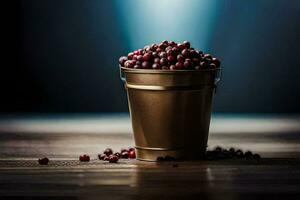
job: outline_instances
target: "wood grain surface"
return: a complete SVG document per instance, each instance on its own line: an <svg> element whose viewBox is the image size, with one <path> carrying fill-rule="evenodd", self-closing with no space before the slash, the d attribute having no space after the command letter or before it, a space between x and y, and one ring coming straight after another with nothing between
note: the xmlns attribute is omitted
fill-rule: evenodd
<svg viewBox="0 0 300 200"><path fill-rule="evenodd" d="M260 161L248 160L189 161L156 163L131 160L121 160L116 164L111 164L97 159L97 154L107 147L111 147L115 150L134 145L128 116L76 117L15 117L1 118L0 126L0 199L300 199L300 125L299 117L265 116L218 116L212 120L212 126L209 141L209 149L219 145L225 147L234 147L259 153L264 157ZM90 155L92 159L89 163L78 162L78 156L84 152ZM40 166L36 159L45 155L51 159L47 166Z"/></svg>

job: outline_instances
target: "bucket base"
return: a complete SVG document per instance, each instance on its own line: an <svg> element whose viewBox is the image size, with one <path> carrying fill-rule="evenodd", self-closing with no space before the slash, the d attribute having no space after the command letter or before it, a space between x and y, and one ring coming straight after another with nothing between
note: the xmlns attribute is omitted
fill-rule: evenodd
<svg viewBox="0 0 300 200"><path fill-rule="evenodd" d="M148 161L153 161L151 162L157 161L158 156L159 157L163 157L169 156L175 159L179 159L183 158L184 154L184 149L177 149L171 150L173 149L154 148L150 148L136 147L136 158L137 160Z"/></svg>

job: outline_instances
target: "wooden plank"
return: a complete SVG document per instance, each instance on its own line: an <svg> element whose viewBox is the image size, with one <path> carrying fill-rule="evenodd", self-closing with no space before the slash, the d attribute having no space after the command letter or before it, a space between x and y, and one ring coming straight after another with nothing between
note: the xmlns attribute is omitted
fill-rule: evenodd
<svg viewBox="0 0 300 200"><path fill-rule="evenodd" d="M274 133L266 132L261 128L255 132L244 130L240 132L214 132L210 135L209 142L210 147L217 145L228 147L232 146L261 153L264 158L260 161L234 160L204 161L167 162L163 163L145 162L133 160L121 160L116 164L111 164L97 159L97 154L109 146L116 150L122 147L133 146L133 139L130 132L112 133L104 133L98 134L92 131L88 133L73 133L69 127L68 132L52 133L49 129L43 133L33 132L24 133L20 130L16 132L0 132L0 199L202 199L300 199L300 135L294 123L292 128L284 132L276 131ZM36 158L47 155L50 159L49 166L39 166ZM89 153L92 158L91 162L85 163L78 162L78 156L83 153ZM174 167L175 162L178 166Z"/></svg>

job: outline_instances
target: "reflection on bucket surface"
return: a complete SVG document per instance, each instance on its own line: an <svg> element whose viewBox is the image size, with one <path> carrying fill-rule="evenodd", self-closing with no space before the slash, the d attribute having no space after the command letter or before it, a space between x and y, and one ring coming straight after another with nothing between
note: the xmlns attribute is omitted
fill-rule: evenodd
<svg viewBox="0 0 300 200"><path fill-rule="evenodd" d="M159 157L170 156L176 158L183 158L196 159L200 157L204 154L206 149L210 122L212 107L212 98L216 85L220 78L220 69L210 69L193 71L189 70L171 71L168 70L130 69L120 67L121 78L124 82L127 93L130 115L132 123L137 155L137 159L141 160L154 161Z"/></svg>

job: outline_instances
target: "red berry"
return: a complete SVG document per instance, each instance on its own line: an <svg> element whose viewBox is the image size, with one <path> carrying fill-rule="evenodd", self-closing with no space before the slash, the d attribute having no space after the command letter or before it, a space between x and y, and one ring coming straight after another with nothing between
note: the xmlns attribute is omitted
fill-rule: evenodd
<svg viewBox="0 0 300 200"><path fill-rule="evenodd" d="M132 68L136 69L140 69L141 67L141 65L134 65L134 67Z"/></svg>
<svg viewBox="0 0 300 200"><path fill-rule="evenodd" d="M174 41L170 41L169 44L170 45L174 47L174 46L178 46L177 45Z"/></svg>
<svg viewBox="0 0 300 200"><path fill-rule="evenodd" d="M41 165L47 165L49 161L50 160L46 157L42 158L40 158L38 159L38 163Z"/></svg>
<svg viewBox="0 0 300 200"><path fill-rule="evenodd" d="M171 55L167 57L167 60L171 62L174 62L175 61L175 57Z"/></svg>
<svg viewBox="0 0 300 200"><path fill-rule="evenodd" d="M183 55L179 54L177 57L177 61L183 63L184 62L184 58Z"/></svg>
<svg viewBox="0 0 300 200"><path fill-rule="evenodd" d="M134 55L132 59L133 60L137 60L137 55Z"/></svg>
<svg viewBox="0 0 300 200"><path fill-rule="evenodd" d="M173 54L173 53L172 49L168 49L168 51L166 48L166 53L168 56Z"/></svg>
<svg viewBox="0 0 300 200"><path fill-rule="evenodd" d="M146 61L150 61L152 58L152 53L148 53L150 52L146 53L143 55L143 60Z"/></svg>
<svg viewBox="0 0 300 200"><path fill-rule="evenodd" d="M90 161L90 157L86 154L82 155L80 155L79 160L82 162L86 162Z"/></svg>
<svg viewBox="0 0 300 200"><path fill-rule="evenodd" d="M166 47L166 45L162 43L161 42L158 46L158 48L162 49L163 51Z"/></svg>
<svg viewBox="0 0 300 200"><path fill-rule="evenodd" d="M146 45L144 48L145 51L148 51L152 48L148 45Z"/></svg>
<svg viewBox="0 0 300 200"><path fill-rule="evenodd" d="M190 48L190 42L186 41L184 41L183 44L183 46L184 44L186 48Z"/></svg>
<svg viewBox="0 0 300 200"><path fill-rule="evenodd" d="M118 152L114 153L114 155L118 157L118 158L122 155Z"/></svg>
<svg viewBox="0 0 300 200"><path fill-rule="evenodd" d="M195 50L195 58L199 58L201 56L199 51L197 50Z"/></svg>
<svg viewBox="0 0 300 200"><path fill-rule="evenodd" d="M177 62L175 65L176 69L182 69L183 68L183 64L181 62Z"/></svg>
<svg viewBox="0 0 300 200"><path fill-rule="evenodd" d="M154 61L154 63L160 63L160 58L155 58Z"/></svg>
<svg viewBox="0 0 300 200"><path fill-rule="evenodd" d="M198 55L195 50L190 50L190 56L193 58L197 58L198 56Z"/></svg>
<svg viewBox="0 0 300 200"><path fill-rule="evenodd" d="M163 49L159 47L156 49L156 52L160 52L164 50Z"/></svg>
<svg viewBox="0 0 300 200"><path fill-rule="evenodd" d="M129 54L128 52L128 59L131 60L133 58L134 54L135 53L130 52Z"/></svg>
<svg viewBox="0 0 300 200"><path fill-rule="evenodd" d="M143 49L138 49L138 53L139 51L138 55L142 55L143 53Z"/></svg>
<svg viewBox="0 0 300 200"><path fill-rule="evenodd" d="M187 58L188 57L190 56L189 50L187 49L183 49L185 50L181 50L183 51L181 52L183 56Z"/></svg>
<svg viewBox="0 0 300 200"><path fill-rule="evenodd" d="M111 163L115 163L118 162L119 158L115 155L111 155L108 157L108 161Z"/></svg>
<svg viewBox="0 0 300 200"><path fill-rule="evenodd" d="M125 56L123 56L119 58L119 64L122 66L124 66L125 61L126 61L129 59Z"/></svg>
<svg viewBox="0 0 300 200"><path fill-rule="evenodd" d="M206 54L202 57L209 60L212 60L212 56L210 54Z"/></svg>
<svg viewBox="0 0 300 200"><path fill-rule="evenodd" d="M135 148L132 147L127 150L129 151L135 151Z"/></svg>
<svg viewBox="0 0 300 200"><path fill-rule="evenodd" d="M195 66L199 64L199 59L197 58L193 58L192 60L192 64Z"/></svg>
<svg viewBox="0 0 300 200"><path fill-rule="evenodd" d="M150 62L146 61L145 60L142 64L142 68L147 69L152 67L150 66L152 66Z"/></svg>
<svg viewBox="0 0 300 200"><path fill-rule="evenodd" d="M134 65L132 61L131 60L127 60L126 62L125 60L124 66L127 68L132 68Z"/></svg>
<svg viewBox="0 0 300 200"><path fill-rule="evenodd" d="M174 47L172 48L173 54L177 54L179 52L179 48L178 47Z"/></svg>
<svg viewBox="0 0 300 200"><path fill-rule="evenodd" d="M196 67L195 65L195 70L200 70L201 68L198 64Z"/></svg>
<svg viewBox="0 0 300 200"><path fill-rule="evenodd" d="M152 51L155 51L157 49L157 45L156 44L152 44L150 47Z"/></svg>
<svg viewBox="0 0 300 200"><path fill-rule="evenodd" d="M136 157L135 151L133 150L131 151L129 151L129 153L128 157L131 159L135 159Z"/></svg>
<svg viewBox="0 0 300 200"><path fill-rule="evenodd" d="M122 155L123 152L127 152L130 151L126 148L122 148L120 152L121 152Z"/></svg>
<svg viewBox="0 0 300 200"><path fill-rule="evenodd" d="M167 46L165 49L166 52L169 52L167 51L172 50L172 46Z"/></svg>
<svg viewBox="0 0 300 200"><path fill-rule="evenodd" d="M181 50L185 49L187 47L183 44L178 44L177 47Z"/></svg>
<svg viewBox="0 0 300 200"><path fill-rule="evenodd" d="M175 65L171 65L170 68L170 70L176 70L176 69Z"/></svg>
<svg viewBox="0 0 300 200"><path fill-rule="evenodd" d="M143 61L143 56L141 55L139 55L135 58L139 61Z"/></svg>
<svg viewBox="0 0 300 200"><path fill-rule="evenodd" d="M253 157L255 160L260 160L261 158L262 157L258 154L254 154Z"/></svg>
<svg viewBox="0 0 300 200"><path fill-rule="evenodd" d="M184 64L183 64L185 68L187 68L191 67L192 62L191 61L190 59L185 59L185 60Z"/></svg>
<svg viewBox="0 0 300 200"><path fill-rule="evenodd" d="M113 150L110 148L106 148L103 153L107 156L111 155L112 153L113 155Z"/></svg>
<svg viewBox="0 0 300 200"><path fill-rule="evenodd" d="M162 66L167 65L168 61L166 58L161 58L160 63Z"/></svg>
<svg viewBox="0 0 300 200"><path fill-rule="evenodd" d="M190 63L185 61L183 65L184 65L184 68L189 68L190 67Z"/></svg>
<svg viewBox="0 0 300 200"><path fill-rule="evenodd" d="M206 68L206 63L202 61L200 63L200 67L204 68L205 66Z"/></svg>
<svg viewBox="0 0 300 200"><path fill-rule="evenodd" d="M208 66L211 68L216 68L216 65L213 63L212 63Z"/></svg>
<svg viewBox="0 0 300 200"><path fill-rule="evenodd" d="M156 63L155 62L152 66L153 69L160 69L160 64Z"/></svg>
<svg viewBox="0 0 300 200"><path fill-rule="evenodd" d="M110 160L109 159L109 156L105 156L103 160L106 161Z"/></svg>
<svg viewBox="0 0 300 200"><path fill-rule="evenodd" d="M161 43L165 45L168 45L168 41L167 40L163 40Z"/></svg>
<svg viewBox="0 0 300 200"><path fill-rule="evenodd" d="M158 52L152 52L152 56L153 58L157 58L158 56Z"/></svg>
<svg viewBox="0 0 300 200"><path fill-rule="evenodd" d="M163 51L164 52L160 52L159 55L160 58L166 58L167 57L167 53Z"/></svg>
<svg viewBox="0 0 300 200"><path fill-rule="evenodd" d="M105 154L98 154L99 161L100 160L104 160L106 156Z"/></svg>
<svg viewBox="0 0 300 200"><path fill-rule="evenodd" d="M129 155L128 151L125 151L121 153L121 158L127 159L129 156Z"/></svg>
<svg viewBox="0 0 300 200"><path fill-rule="evenodd" d="M217 58L212 58L212 62L217 66L215 67L220 67L221 63Z"/></svg>

